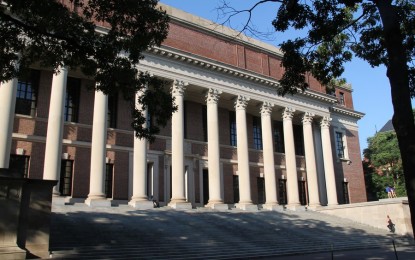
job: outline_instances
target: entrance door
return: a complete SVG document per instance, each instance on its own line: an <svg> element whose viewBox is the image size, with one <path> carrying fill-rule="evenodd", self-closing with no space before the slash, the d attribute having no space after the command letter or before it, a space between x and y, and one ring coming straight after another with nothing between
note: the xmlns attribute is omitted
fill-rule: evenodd
<svg viewBox="0 0 415 260"><path fill-rule="evenodd" d="M343 188L344 202L345 204L349 204L350 203L349 198L348 186L348 182L343 182Z"/></svg>
<svg viewBox="0 0 415 260"><path fill-rule="evenodd" d="M61 170L60 174L59 191L61 195L62 196L71 196L72 186L72 179L73 165L73 161L71 160L62 160L61 163Z"/></svg>
<svg viewBox="0 0 415 260"><path fill-rule="evenodd" d="M279 179L279 204L281 205L285 205L287 204L287 200L286 183L286 179Z"/></svg>
<svg viewBox="0 0 415 260"><path fill-rule="evenodd" d="M258 204L264 204L266 200L265 189L265 183L264 178L258 177L257 176L257 181L258 199Z"/></svg>
<svg viewBox="0 0 415 260"><path fill-rule="evenodd" d="M208 169L203 169L203 204L206 205L208 203L209 199L209 174Z"/></svg>
<svg viewBox="0 0 415 260"><path fill-rule="evenodd" d="M239 180L238 175L233 175L233 191L234 199L234 203L238 203L240 199L239 196Z"/></svg>
<svg viewBox="0 0 415 260"><path fill-rule="evenodd" d="M299 194L300 204L303 205L307 205L306 187L306 182L304 181L298 181Z"/></svg>

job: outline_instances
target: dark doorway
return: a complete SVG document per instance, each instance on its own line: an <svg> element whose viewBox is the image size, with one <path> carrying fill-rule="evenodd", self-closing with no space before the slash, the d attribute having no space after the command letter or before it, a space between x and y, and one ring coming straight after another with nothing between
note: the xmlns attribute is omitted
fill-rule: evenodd
<svg viewBox="0 0 415 260"><path fill-rule="evenodd" d="M105 184L105 190L106 198L112 198L113 190L113 171L114 165L109 163L107 163L106 166Z"/></svg>
<svg viewBox="0 0 415 260"><path fill-rule="evenodd" d="M258 177L257 176L257 180L258 198L258 204L264 204L266 200L265 189L265 183L264 178Z"/></svg>
<svg viewBox="0 0 415 260"><path fill-rule="evenodd" d="M209 174L208 169L203 169L203 204L206 205L208 203L209 199Z"/></svg>
<svg viewBox="0 0 415 260"><path fill-rule="evenodd" d="M306 182L302 180L301 180L299 181L298 182L299 196L301 206L302 205L307 205L307 203Z"/></svg>
<svg viewBox="0 0 415 260"><path fill-rule="evenodd" d="M170 174L169 183L170 181L169 186L170 186L169 197L167 200L167 202L170 202L172 197L172 166L170 166L170 171L169 176Z"/></svg>
<svg viewBox="0 0 415 260"><path fill-rule="evenodd" d="M286 179L279 179L279 204L281 205L285 205L287 204L287 200L286 183Z"/></svg>
<svg viewBox="0 0 415 260"><path fill-rule="evenodd" d="M62 196L71 196L72 184L73 160L62 160L61 163L61 170L60 174L59 191L61 195Z"/></svg>
<svg viewBox="0 0 415 260"><path fill-rule="evenodd" d="M345 204L349 204L350 203L349 198L348 186L348 182L343 182L343 188L344 202Z"/></svg>
<svg viewBox="0 0 415 260"><path fill-rule="evenodd" d="M234 199L234 203L238 203L240 199L239 196L239 180L238 175L233 175L233 191Z"/></svg>
<svg viewBox="0 0 415 260"><path fill-rule="evenodd" d="M11 173L16 173L22 178L27 178L28 176L29 163L30 157L25 155L21 155L11 154L10 157L9 165L9 169Z"/></svg>

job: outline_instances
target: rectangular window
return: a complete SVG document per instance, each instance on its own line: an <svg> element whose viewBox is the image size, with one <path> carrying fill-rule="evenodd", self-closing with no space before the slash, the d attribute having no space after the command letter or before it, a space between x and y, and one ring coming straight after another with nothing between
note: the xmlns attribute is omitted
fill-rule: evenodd
<svg viewBox="0 0 415 260"><path fill-rule="evenodd" d="M107 163L106 166L105 183L105 190L106 198L112 198L113 182L113 171L114 165L110 163Z"/></svg>
<svg viewBox="0 0 415 260"><path fill-rule="evenodd" d="M237 137L236 120L236 113L234 111L230 111L229 113L230 131L230 145L233 146L237 146Z"/></svg>
<svg viewBox="0 0 415 260"><path fill-rule="evenodd" d="M118 94L116 93L108 96L108 110L107 123L109 128L116 128L117 126L117 116L118 98Z"/></svg>
<svg viewBox="0 0 415 260"><path fill-rule="evenodd" d="M71 160L62 160L61 163L60 181L59 184L59 191L62 196L71 196L72 186L72 179L73 165L73 161Z"/></svg>
<svg viewBox="0 0 415 260"><path fill-rule="evenodd" d="M304 148L303 131L302 126L298 125L293 125L294 138L295 148L295 154L298 155L304 156Z"/></svg>
<svg viewBox="0 0 415 260"><path fill-rule="evenodd" d="M207 107L208 106L204 105L202 107L202 118L203 122L202 120L203 134L203 141L206 142L208 141L208 137L207 124Z"/></svg>
<svg viewBox="0 0 415 260"><path fill-rule="evenodd" d="M65 121L70 122L78 122L79 107L80 99L80 94L81 80L79 79L68 77L67 82L66 96L65 105L65 109L64 113Z"/></svg>
<svg viewBox="0 0 415 260"><path fill-rule="evenodd" d="M335 132L336 142L336 153L339 159L340 158L345 158L345 149L343 139L343 133L341 132Z"/></svg>
<svg viewBox="0 0 415 260"><path fill-rule="evenodd" d="M253 134L254 144L254 148L258 150L262 150L263 149L262 138L261 119L258 117L253 117Z"/></svg>
<svg viewBox="0 0 415 260"><path fill-rule="evenodd" d="M274 141L274 151L279 153L283 153L285 152L284 143L283 124L281 121L274 121L273 133Z"/></svg>
<svg viewBox="0 0 415 260"><path fill-rule="evenodd" d="M344 94L343 92L339 92L339 104L341 105L345 105L345 101Z"/></svg>
<svg viewBox="0 0 415 260"><path fill-rule="evenodd" d="M11 173L17 173L20 177L25 178L29 177L28 176L29 166L30 157L25 155L21 155L11 154L10 156L9 169Z"/></svg>
<svg viewBox="0 0 415 260"><path fill-rule="evenodd" d="M16 102L15 111L16 114L22 114L24 115L35 116L36 112L36 107L38 91L40 72L36 70L29 70L25 75L18 79L16 98Z"/></svg>

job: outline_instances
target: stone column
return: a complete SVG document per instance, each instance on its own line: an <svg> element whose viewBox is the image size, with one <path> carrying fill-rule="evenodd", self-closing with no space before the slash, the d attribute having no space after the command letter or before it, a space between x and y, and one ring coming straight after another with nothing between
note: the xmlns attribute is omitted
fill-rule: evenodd
<svg viewBox="0 0 415 260"><path fill-rule="evenodd" d="M317 171L316 166L316 160L314 146L312 126L312 121L315 114L306 112L302 118L304 138L304 144L306 165L307 177L308 190L309 196L309 207L315 207L320 205L318 185Z"/></svg>
<svg viewBox="0 0 415 260"><path fill-rule="evenodd" d="M247 135L246 112L246 107L248 103L249 98L239 95L236 100L235 104L236 116L237 140L238 169L239 181L239 186L240 200L235 206L240 209L247 210L257 209L257 205L253 205L251 197L250 179L249 160L248 139Z"/></svg>
<svg viewBox="0 0 415 260"><path fill-rule="evenodd" d="M131 206L138 209L146 209L153 208L153 202L149 200L146 192L147 184L147 140L144 138L140 138L134 135L134 142L133 165L133 194L129 204ZM147 110L138 101L143 92L136 92L136 98L135 109L141 112L146 119L147 117ZM147 129L147 119L143 124L143 129Z"/></svg>
<svg viewBox="0 0 415 260"><path fill-rule="evenodd" d="M96 90L95 93L94 110L92 135L91 150L90 187L88 197L85 202L88 206L111 206L111 201L106 199L105 191L104 187L105 183L106 161L107 126L108 96L101 91Z"/></svg>
<svg viewBox="0 0 415 260"><path fill-rule="evenodd" d="M59 67L59 73L53 75L48 121L46 143L43 178L47 180L58 180L58 184L54 187L53 192L54 196L60 195L59 190L60 173L61 169L62 145L62 141L64 122L64 113L66 90L67 77L68 71L66 67Z"/></svg>
<svg viewBox="0 0 415 260"><path fill-rule="evenodd" d="M261 122L262 132L263 154L264 173L265 179L266 202L263 208L270 210L275 210L278 204L276 182L275 169L274 154L272 132L272 125L271 114L273 105L268 102L264 102L261 108Z"/></svg>
<svg viewBox="0 0 415 260"><path fill-rule="evenodd" d="M332 150L330 132L330 124L331 118L327 117L324 117L321 122L320 127L321 125L321 132L323 156L325 175L327 195L328 205L338 205L335 174L333 161Z"/></svg>
<svg viewBox="0 0 415 260"><path fill-rule="evenodd" d="M0 84L0 147L0 168L9 168L10 154L12 139L12 135L14 122L15 110L17 88L18 80L17 78L13 78L13 79Z"/></svg>
<svg viewBox="0 0 415 260"><path fill-rule="evenodd" d="M183 110L184 102L184 93L187 83L176 79L172 87L172 94L175 99L175 104L178 108L176 112L172 116L172 181L172 197L169 206L173 208L191 208L191 204L186 201L185 192L185 176L184 153L184 108Z"/></svg>
<svg viewBox="0 0 415 260"><path fill-rule="evenodd" d="M221 91L210 88L207 94L207 109L208 143L208 157L209 191L209 200L206 206L215 209L222 209L220 210L228 209L227 205L223 203L223 198L221 194L221 185L220 162L219 132L218 109L218 102Z"/></svg>
<svg viewBox="0 0 415 260"><path fill-rule="evenodd" d="M284 143L285 147L285 161L286 165L287 185L287 195L288 203L287 207L291 209L295 209L296 207L300 206L298 190L298 179L296 166L296 162L295 147L293 129L292 120L295 110L292 108L285 108L282 116L283 116Z"/></svg>

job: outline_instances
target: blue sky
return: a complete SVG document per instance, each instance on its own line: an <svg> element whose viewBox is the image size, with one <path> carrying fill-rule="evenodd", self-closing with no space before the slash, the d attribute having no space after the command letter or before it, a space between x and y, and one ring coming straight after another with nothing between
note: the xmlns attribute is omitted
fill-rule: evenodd
<svg viewBox="0 0 415 260"><path fill-rule="evenodd" d="M372 68L364 61L356 58L351 62L347 64L343 77L352 85L354 105L355 110L365 113L363 119L359 120L359 137L361 150L367 147L367 138L374 135L388 120L392 118L393 113L393 109L391 101L390 87L385 67ZM198 16L217 22L222 22L216 9L220 5L220 0L159 0L161 2ZM275 2L261 6L254 14L252 19L257 27L264 31L272 31L272 27L271 22L277 11ZM253 5L258 0L227 0L228 4L238 9L243 9ZM292 32L273 34L271 40L262 40L274 45L278 45L281 41L289 38L295 36ZM239 28L246 17L241 16L233 20L232 28ZM413 99L412 106L415 107L415 103Z"/></svg>

